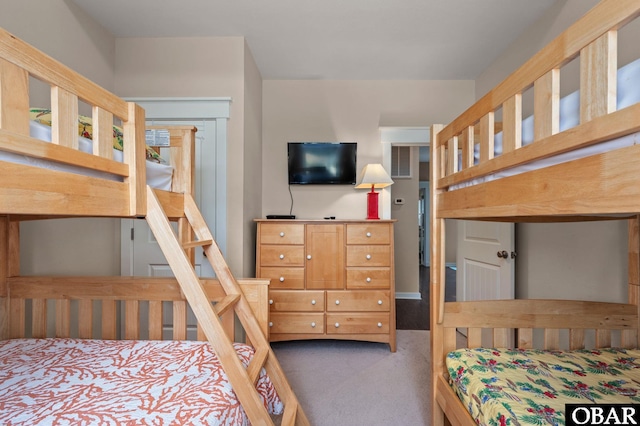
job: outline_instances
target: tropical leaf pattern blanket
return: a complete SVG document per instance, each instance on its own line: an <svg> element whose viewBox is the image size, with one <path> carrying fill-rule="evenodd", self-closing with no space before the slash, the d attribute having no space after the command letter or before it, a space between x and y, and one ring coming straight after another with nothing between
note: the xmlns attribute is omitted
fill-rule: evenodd
<svg viewBox="0 0 640 426"><path fill-rule="evenodd" d="M248 425L249 421L240 405L216 356L207 342L183 341L149 341L57 339L15 339L0 342L0 425ZM269 412L273 414L281 414L283 408L282 403L263 369L256 386ZM235 344L240 360L247 366L254 350L248 345Z"/></svg>
<svg viewBox="0 0 640 426"><path fill-rule="evenodd" d="M640 404L640 350L617 349L613 348L592 350L554 351L511 349L459 349L448 354L446 361L450 383L478 425L565 425L565 404L615 403L630 404Z"/></svg>

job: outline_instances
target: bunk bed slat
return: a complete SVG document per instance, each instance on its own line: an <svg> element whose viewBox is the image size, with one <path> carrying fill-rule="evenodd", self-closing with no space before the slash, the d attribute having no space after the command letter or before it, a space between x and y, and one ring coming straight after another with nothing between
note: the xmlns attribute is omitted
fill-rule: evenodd
<svg viewBox="0 0 640 426"><path fill-rule="evenodd" d="M451 174L456 172L459 170L458 161L458 137L453 137L448 141L447 150L447 174Z"/></svg>
<svg viewBox="0 0 640 426"><path fill-rule="evenodd" d="M47 308L47 304L45 299L39 298L34 298L31 305L32 313L32 336L35 338L42 338L46 337L47 329L46 330Z"/></svg>
<svg viewBox="0 0 640 426"><path fill-rule="evenodd" d="M558 350L560 346L559 339L560 341L559 334L559 329L544 329L544 349L551 350Z"/></svg>
<svg viewBox="0 0 640 426"><path fill-rule="evenodd" d="M608 114L616 110L616 102L617 52L617 31L609 31L581 50L580 59L580 122L585 123L596 117Z"/></svg>
<svg viewBox="0 0 640 426"><path fill-rule="evenodd" d="M585 331L582 329L569 329L569 348L573 350L578 349L583 349L585 346Z"/></svg>
<svg viewBox="0 0 640 426"><path fill-rule="evenodd" d="M78 100L77 96L57 86L51 87L51 115L52 119L51 126L51 142L56 145L63 146L77 150L79 146L77 122L78 112Z"/></svg>
<svg viewBox="0 0 640 426"><path fill-rule="evenodd" d="M539 117L534 122L534 142L555 134L559 132L560 114L559 110L560 94L560 68L553 68L535 81L534 86L534 117Z"/></svg>
<svg viewBox="0 0 640 426"><path fill-rule="evenodd" d="M28 119L29 101L29 96L28 73L24 70L5 60L0 57L0 129L9 130L19 134L25 135L29 135L29 123Z"/></svg>
<svg viewBox="0 0 640 426"><path fill-rule="evenodd" d="M104 298L101 302L102 310L102 321L101 327L102 335L102 339L116 339L117 333L117 302L114 300L104 300Z"/></svg>
<svg viewBox="0 0 640 426"><path fill-rule="evenodd" d="M93 154L100 157L108 159L113 159L113 114L102 108L94 106L92 110L93 142Z"/></svg>
<svg viewBox="0 0 640 426"><path fill-rule="evenodd" d="M480 120L480 124L479 128L480 132L480 152L479 163L481 164L486 162L494 157L494 146L495 124L495 113L492 111L483 116Z"/></svg>
<svg viewBox="0 0 640 426"><path fill-rule="evenodd" d="M150 300L149 303L149 339L154 340L163 340L163 325L162 316L163 302L156 300Z"/></svg>
<svg viewBox="0 0 640 426"><path fill-rule="evenodd" d="M140 316L139 301L135 300L127 300L124 302L125 306L125 339L130 340L140 339Z"/></svg>
<svg viewBox="0 0 640 426"><path fill-rule="evenodd" d="M71 309L71 305L70 300L66 299L56 299L55 308L56 310L55 335L57 337L67 338L70 337L70 327Z"/></svg>
<svg viewBox="0 0 640 426"><path fill-rule="evenodd" d="M462 162L461 169L466 169L474 165L474 126L469 126L461 133L460 138L460 143L462 151Z"/></svg>
<svg viewBox="0 0 640 426"><path fill-rule="evenodd" d="M533 328L517 328L517 347L525 349L532 348L533 346Z"/></svg>
<svg viewBox="0 0 640 426"><path fill-rule="evenodd" d="M511 152L522 147L522 95L517 93L506 101L503 105L503 153Z"/></svg>
<svg viewBox="0 0 640 426"><path fill-rule="evenodd" d="M171 304L173 304L173 340L182 340L186 339L187 333L187 307L186 302L182 301L175 301Z"/></svg>
<svg viewBox="0 0 640 426"><path fill-rule="evenodd" d="M82 318L78 325L78 337L82 339L87 339L92 337L93 311L93 301L90 299L83 299L78 301L78 306L79 318Z"/></svg>

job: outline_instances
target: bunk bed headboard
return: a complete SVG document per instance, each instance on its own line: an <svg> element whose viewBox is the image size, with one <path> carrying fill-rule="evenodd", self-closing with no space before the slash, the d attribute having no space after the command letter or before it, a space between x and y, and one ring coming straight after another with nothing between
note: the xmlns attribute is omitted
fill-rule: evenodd
<svg viewBox="0 0 640 426"><path fill-rule="evenodd" d="M16 277L8 279L9 338L75 337L79 338L112 339L187 340L187 303L176 280L171 278L133 277L61 277ZM268 333L268 279L239 279L239 283L264 333ZM211 302L216 304L222 300L225 294L219 282L214 279L203 279L203 285ZM220 306L218 310L228 335L233 339L236 335L234 314L233 310L227 310ZM163 315L163 304L170 304L171 315ZM207 340L199 327L197 331L197 340Z"/></svg>

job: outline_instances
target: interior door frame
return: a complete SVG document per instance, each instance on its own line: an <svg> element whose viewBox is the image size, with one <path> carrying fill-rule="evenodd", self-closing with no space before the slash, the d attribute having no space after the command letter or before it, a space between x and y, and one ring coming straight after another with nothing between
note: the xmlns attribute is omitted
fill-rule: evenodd
<svg viewBox="0 0 640 426"><path fill-rule="evenodd" d="M216 200L226 200L227 188L227 122L230 116L231 97L211 97L205 98L183 97L129 97L124 100L139 103L145 110L145 116L147 120L185 121L216 120L216 141L224 141L224 143L216 144L215 184ZM215 224L210 224L217 243L224 254L226 250L227 226L227 219L226 202L215 202ZM130 237L131 221L134 219L122 219L121 224L121 259L132 259L133 249L133 242ZM128 276L133 275L133 266L131 262L121 261L121 275Z"/></svg>

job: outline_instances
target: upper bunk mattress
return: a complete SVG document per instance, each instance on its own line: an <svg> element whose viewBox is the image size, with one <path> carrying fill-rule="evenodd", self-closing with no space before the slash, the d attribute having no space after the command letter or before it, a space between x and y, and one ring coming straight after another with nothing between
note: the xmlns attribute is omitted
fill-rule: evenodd
<svg viewBox="0 0 640 426"><path fill-rule="evenodd" d="M114 180L119 180L116 176L106 173L84 168L41 159L23 155L0 151L0 161L29 165L53 170L73 173L105 179ZM153 188L170 191L171 187L173 168L169 165L147 160L146 163L146 183ZM30 136L34 138L48 142L51 142L51 127L40 123L36 121L30 120ZM92 153L92 140L79 136L79 149L86 153ZM123 162L123 154L121 150L113 149L113 159L119 162Z"/></svg>
<svg viewBox="0 0 640 426"><path fill-rule="evenodd" d="M638 144L640 143L640 132L575 150L551 157L508 169L492 174L451 186L450 190L465 187L546 167ZM640 102L640 58L620 68L617 74L617 111ZM560 99L559 107L559 132L570 129L578 125L580 121L580 94L578 90ZM530 116L522 120L522 147L531 144L534 138L534 116ZM494 157L501 155L503 151L502 146L502 131L494 136ZM474 146L474 163L478 164L480 153L479 144Z"/></svg>
<svg viewBox="0 0 640 426"><path fill-rule="evenodd" d="M209 342L182 341L83 340L79 339L16 339L0 341L0 424L23 425L77 424L186 425L249 425L248 420ZM283 406L263 368L256 387L270 414L281 414ZM239 357L246 367L254 353L250 345L234 344Z"/></svg>
<svg viewBox="0 0 640 426"><path fill-rule="evenodd" d="M477 424L483 425L498 424L530 425L553 424L565 424L565 404L584 404L605 403L640 404L640 350L612 349L557 351L476 348L472 349L459 349L448 354L446 362L450 383Z"/></svg>

